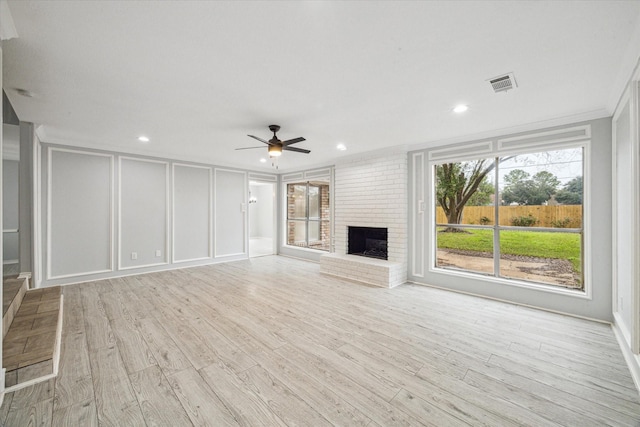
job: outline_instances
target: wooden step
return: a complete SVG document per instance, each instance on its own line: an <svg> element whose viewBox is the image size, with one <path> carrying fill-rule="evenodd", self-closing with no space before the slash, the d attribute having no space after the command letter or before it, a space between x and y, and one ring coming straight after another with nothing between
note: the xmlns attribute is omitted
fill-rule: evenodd
<svg viewBox="0 0 640 427"><path fill-rule="evenodd" d="M12 323L27 290L28 284L27 280L24 278L10 278L3 281L3 339L6 335L9 328Z"/></svg>
<svg viewBox="0 0 640 427"><path fill-rule="evenodd" d="M61 287L56 287L28 290L3 341L3 366L6 370L5 385L9 387L50 375L55 373L55 357L58 346L62 306Z"/></svg>

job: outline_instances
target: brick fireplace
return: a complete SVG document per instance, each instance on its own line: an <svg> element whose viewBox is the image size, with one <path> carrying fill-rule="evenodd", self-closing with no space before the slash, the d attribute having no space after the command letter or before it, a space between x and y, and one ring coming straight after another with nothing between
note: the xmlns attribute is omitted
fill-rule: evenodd
<svg viewBox="0 0 640 427"><path fill-rule="evenodd" d="M357 157L336 164L334 184L335 226L334 253L322 255L320 259L322 273L338 276L386 287L391 287L404 283L407 276L407 226L408 220L407 195L408 191L407 156L405 152L399 151L387 152ZM387 229L387 260L348 255L348 230L350 226Z"/></svg>

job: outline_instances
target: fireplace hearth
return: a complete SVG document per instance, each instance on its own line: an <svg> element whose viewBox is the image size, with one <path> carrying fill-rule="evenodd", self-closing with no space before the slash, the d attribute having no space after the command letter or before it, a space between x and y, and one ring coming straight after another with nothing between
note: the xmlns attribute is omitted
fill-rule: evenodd
<svg viewBox="0 0 640 427"><path fill-rule="evenodd" d="M388 258L387 242L388 234L387 228L359 227L348 226L348 254L387 260Z"/></svg>

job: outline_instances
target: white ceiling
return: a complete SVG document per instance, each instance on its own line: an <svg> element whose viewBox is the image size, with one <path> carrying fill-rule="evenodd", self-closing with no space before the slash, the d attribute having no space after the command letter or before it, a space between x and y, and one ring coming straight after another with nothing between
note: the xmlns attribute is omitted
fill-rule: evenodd
<svg viewBox="0 0 640 427"><path fill-rule="evenodd" d="M271 163L259 164L267 149L237 151L233 149L261 145L245 135L250 134L269 139L268 124L281 124L280 139L303 136L308 140L295 146L312 150L310 155L285 152L280 161L280 171L330 164L338 158L393 145L420 146L559 118L609 116L638 56L640 1L436 2L342 2L22 1L8 2L19 38L3 42L5 89L20 119L42 125L40 132L46 142L100 148L269 171ZM494 94L486 79L514 71L519 87L507 93ZM469 104L469 111L458 116L449 110L458 103ZM32 99L17 94L16 87L33 92ZM137 141L138 135L148 135L152 140L145 145ZM349 148L345 152L335 150L340 141Z"/></svg>

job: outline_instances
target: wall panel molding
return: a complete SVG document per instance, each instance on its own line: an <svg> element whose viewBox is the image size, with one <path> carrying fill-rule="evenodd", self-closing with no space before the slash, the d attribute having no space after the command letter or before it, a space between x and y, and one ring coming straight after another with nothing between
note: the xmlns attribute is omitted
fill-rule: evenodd
<svg viewBox="0 0 640 427"><path fill-rule="evenodd" d="M101 273L110 272L114 270L113 248L114 220L114 156L109 154L97 153L86 151L49 147L47 151L47 194L46 204L47 208L46 217L46 231L47 235L45 276L47 280L66 278ZM90 156L109 159L109 172L108 183L109 187L108 232L108 253L107 268L84 270L80 268L74 272L54 274L54 262L52 258L53 250L53 232L54 222L53 218L54 166L54 157L56 153L67 153L76 156ZM68 255L74 253L67 247L64 255ZM71 234L78 230L68 229L67 232ZM82 186L82 180L78 180L77 184ZM66 170L66 174L73 171ZM74 183L69 181L68 186ZM81 225L76 223L76 227ZM69 224L67 228L73 225Z"/></svg>
<svg viewBox="0 0 640 427"><path fill-rule="evenodd" d="M36 286L49 286L97 280L113 277L245 259L248 257L248 219L246 203L248 199L248 171L230 168L220 168L210 165L126 154L122 153L79 148L57 144L47 144L35 139L34 155L37 159L34 183L34 198L40 207L36 210L35 239L41 239L43 244L35 257L36 270L42 264L42 275ZM109 268L92 268L55 272L56 237L52 233L51 206L57 203L59 194L51 190L52 182L55 187L57 159L49 153L68 153L79 156L87 155L91 158L110 158L109 172L100 181L100 187L109 187L109 206L100 212L109 211ZM201 216L198 222L206 238L199 253L180 252L180 237L185 242L185 237L180 235L179 210L174 203L181 203L175 178L184 178L190 171L209 171L195 180L200 186L199 192L207 202L197 203L199 212L205 214L205 223ZM242 222L238 224L237 233L227 234L226 241L238 242L236 250L230 252L220 251L215 260L216 240L215 226L216 174L218 178L226 176L241 177L231 189L231 195L237 199L238 211L243 207ZM142 238L136 240L135 236L140 231L134 227L133 231L126 232L125 202L128 197L133 214L138 221L143 218L140 229L144 229L146 220L158 220L158 206L163 215L161 231L158 225L150 242ZM143 165L160 165L162 172L155 168L155 178L151 179L147 173L137 174L137 166L144 172ZM151 198L157 202L149 208L143 202L138 208L134 207L140 198L144 199L149 190L157 194ZM277 184L279 175L252 173L255 178ZM131 244L143 246L146 260L137 249L125 248L128 236ZM138 261L127 260L132 250L138 252ZM189 220L182 214L183 225ZM159 245L150 251L148 245ZM156 258L155 253L159 248L161 255ZM140 180L147 182L151 187L143 185ZM86 243L85 248L91 249L92 245ZM224 246L225 235L219 245ZM84 161L81 156L78 165ZM48 275L47 270L55 273ZM129 197L125 194L129 188ZM56 227L54 219L53 232Z"/></svg>
<svg viewBox="0 0 640 427"><path fill-rule="evenodd" d="M591 129L589 125L571 127L556 129L548 131L531 133L514 137L504 138L497 139L498 145L497 150L510 150L517 149L521 147L528 150L537 146L546 146L552 144L556 144L579 141L587 140L591 138Z"/></svg>
<svg viewBox="0 0 640 427"><path fill-rule="evenodd" d="M171 257L172 263L179 263L203 260L213 258L212 242L213 236L212 223L213 225L212 186L213 170L211 167L197 166L180 163L172 163L172 184L171 189L173 202L171 208L172 213L171 217L172 229L172 246ZM202 236L206 237L206 252L200 256L180 258L176 252L180 250L176 242L183 239L182 232L177 233L177 226L182 230L185 227L197 225L200 218L193 218L199 214L195 209L195 205L199 203L203 195L206 202L206 234L202 229L196 230L186 231L186 237L189 241L189 246L194 246ZM196 187L197 181L190 184L180 188L178 192L176 189L176 181L179 180L178 175L179 168L206 171L206 190L197 196L193 193L189 199L187 192L192 188ZM177 212L183 207L187 208L184 214L191 216L185 225L176 224ZM183 197L186 199L178 201Z"/></svg>
<svg viewBox="0 0 640 427"><path fill-rule="evenodd" d="M411 157L412 165L412 173L411 182L413 193L411 200L412 234L414 237L411 243L411 252L410 257L411 261L412 275L416 277L424 277L425 267L425 243L426 239L424 227L426 219L426 208L427 204L425 186L426 186L425 165L425 157L423 152L413 153Z"/></svg>
<svg viewBox="0 0 640 427"><path fill-rule="evenodd" d="M165 265L169 263L170 256L170 201L169 162L165 161L139 158L135 157L119 156L118 161L118 251L117 259L118 261L118 270L128 270ZM131 251L127 250L127 253L134 252L139 252L138 259L151 259L153 260L145 263L127 265L124 261L123 244L123 215L122 211L123 207L123 166L126 162L145 164L153 164L162 165L164 170L164 225L163 234L164 242L153 247L161 246L165 253L161 255L162 260L153 263L154 256L148 254L149 248L145 251ZM134 218L134 222L139 222L138 227L133 228L140 232L148 232L149 230L144 228L145 221ZM137 193L138 199L149 195L149 192L153 192L154 188L148 188ZM152 218L156 211L151 212L147 212L148 218ZM142 171L139 171L136 175L136 180L140 178ZM143 238L138 238L139 242L138 245L142 245ZM151 180L146 183L151 184L155 180ZM149 198L146 202L152 202Z"/></svg>
<svg viewBox="0 0 640 427"><path fill-rule="evenodd" d="M247 203L249 190L246 172L230 169L214 168L214 232L216 237L215 241L214 258L242 256L247 256L248 240L248 207ZM236 232L237 236L232 233ZM241 237L241 241L237 238Z"/></svg>

